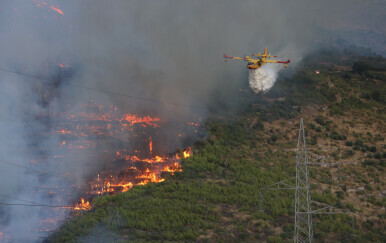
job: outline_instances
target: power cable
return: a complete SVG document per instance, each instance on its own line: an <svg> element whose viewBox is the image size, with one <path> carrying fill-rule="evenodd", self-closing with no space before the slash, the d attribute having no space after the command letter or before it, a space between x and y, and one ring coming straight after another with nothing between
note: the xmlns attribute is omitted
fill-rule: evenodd
<svg viewBox="0 0 386 243"><path fill-rule="evenodd" d="M20 204L16 203L0 203L0 205L9 206L20 206L37 207L43 207L60 208L77 208L76 206L60 205L54 205L38 204L24 204L18 203ZM80 205L79 207L81 207Z"/></svg>
<svg viewBox="0 0 386 243"><path fill-rule="evenodd" d="M12 166L21 168L35 172L40 172L36 170L35 170L32 168L25 166L12 162L4 160L1 160L0 158L0 163L7 164Z"/></svg>
<svg viewBox="0 0 386 243"><path fill-rule="evenodd" d="M149 102L158 103L176 106L186 107L199 110L203 110L207 111L207 108L202 106L192 105L182 104L165 101L161 100L144 97L130 95L116 92L107 90L103 90L95 88L89 87L84 86L71 83L64 83L64 85L66 85L82 89L84 89L96 92L108 94L125 97L134 99L143 100ZM0 66L0 70L18 75L23 76L42 81L49 82L54 82L54 80L29 74L1 67Z"/></svg>
<svg viewBox="0 0 386 243"><path fill-rule="evenodd" d="M4 194L0 194L0 197L13 199L14 200L22 201L23 202L33 204L39 204L31 201L30 201L22 199L17 198L9 195Z"/></svg>

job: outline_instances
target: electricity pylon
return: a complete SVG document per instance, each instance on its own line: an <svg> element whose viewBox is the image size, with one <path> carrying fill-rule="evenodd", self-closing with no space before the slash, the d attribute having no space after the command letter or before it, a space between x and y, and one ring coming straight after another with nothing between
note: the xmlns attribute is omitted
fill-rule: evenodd
<svg viewBox="0 0 386 243"><path fill-rule="evenodd" d="M262 188L260 188L259 197L259 211L263 211L262 207L263 195L263 191L268 190L295 190L295 213L294 236L294 243L313 243L313 234L312 215L335 214L348 214L344 210L322 203L314 201L311 202L320 207L313 211L311 209L310 186L308 165L319 165L324 166L331 165L352 164L356 164L359 162L340 162L326 163L324 160L324 156L318 157L310 162L308 158L308 154L304 129L303 118L301 118L300 125L297 149L296 162L296 177L294 177L277 182ZM354 215L352 215L352 232L351 237L355 237L354 228ZM292 183L294 179L296 183ZM291 185L295 184L295 186Z"/></svg>
<svg viewBox="0 0 386 243"><path fill-rule="evenodd" d="M311 243L313 239L312 213L310 205L311 200L310 195L309 170L308 169L308 158L306 142L304 127L303 122L303 118L301 118L297 149L296 162L296 176L295 199L295 216L294 239L294 243Z"/></svg>

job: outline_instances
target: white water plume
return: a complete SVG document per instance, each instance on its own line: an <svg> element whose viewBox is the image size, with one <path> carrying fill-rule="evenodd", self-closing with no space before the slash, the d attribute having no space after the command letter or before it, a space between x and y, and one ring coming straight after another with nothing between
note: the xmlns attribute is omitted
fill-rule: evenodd
<svg viewBox="0 0 386 243"><path fill-rule="evenodd" d="M266 92L271 88L272 88L276 80L278 71L279 71L279 68L276 68L267 66L263 66L263 67L256 69L250 69L249 72L249 83L250 87L255 93Z"/></svg>

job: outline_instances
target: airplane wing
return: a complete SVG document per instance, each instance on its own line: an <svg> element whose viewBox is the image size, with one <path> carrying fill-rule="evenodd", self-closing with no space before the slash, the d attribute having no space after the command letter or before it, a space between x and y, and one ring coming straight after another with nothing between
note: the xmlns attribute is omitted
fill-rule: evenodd
<svg viewBox="0 0 386 243"><path fill-rule="evenodd" d="M276 61L276 63L281 63L286 64L290 63L290 60L286 60L288 61Z"/></svg>
<svg viewBox="0 0 386 243"><path fill-rule="evenodd" d="M252 54L252 56L263 57L269 58L276 57L278 56L272 56L269 52L267 56L267 48L265 48L264 52L262 55L259 51L259 54Z"/></svg>
<svg viewBox="0 0 386 243"><path fill-rule="evenodd" d="M279 63L286 64L290 63L290 60L286 61L281 61L269 60L264 61L267 63Z"/></svg>
<svg viewBox="0 0 386 243"><path fill-rule="evenodd" d="M287 67L287 64L290 63L290 60L284 61L279 61L265 60L265 63L275 63L284 64L284 67Z"/></svg>
<svg viewBox="0 0 386 243"><path fill-rule="evenodd" d="M236 57L230 56L226 56L228 55L224 54L224 59L226 60L227 59L242 60L246 60L246 58Z"/></svg>

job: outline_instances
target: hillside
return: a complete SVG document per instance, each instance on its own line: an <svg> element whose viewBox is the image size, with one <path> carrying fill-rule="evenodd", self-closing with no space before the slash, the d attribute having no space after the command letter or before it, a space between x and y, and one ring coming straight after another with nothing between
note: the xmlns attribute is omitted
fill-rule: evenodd
<svg viewBox="0 0 386 243"><path fill-rule="evenodd" d="M213 115L206 122L207 137L193 145L193 156L182 160L182 171L174 174L163 174L165 181L157 184L151 183L144 186L135 186L129 191L112 196L106 195L93 200L91 210L71 219L45 241L50 242L150 242L178 241L217 242L293 242L294 200L293 191L270 191L265 193L262 205L264 212L259 212L259 189L265 186L295 176L295 156L300 117L304 118L308 146L311 156L326 155L326 162L359 162L354 164L326 167L312 167L310 171L312 199L353 213L355 220L355 238L351 238L351 216L343 214L318 216L313 216L315 242L384 242L385 208L385 166L386 154L385 145L386 59L379 57L362 57L349 52L339 53L324 51L309 56L294 70L288 70L287 76L280 76L272 91L263 95L256 95L242 89L234 98L239 107L236 112L222 110L229 116Z"/></svg>

